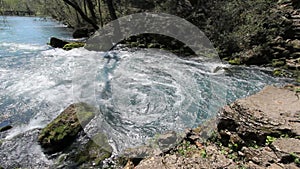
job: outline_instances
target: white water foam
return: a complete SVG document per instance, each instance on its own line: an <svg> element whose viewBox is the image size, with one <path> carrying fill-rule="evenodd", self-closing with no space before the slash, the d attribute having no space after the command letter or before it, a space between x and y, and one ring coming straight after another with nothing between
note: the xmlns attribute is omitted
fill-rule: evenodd
<svg viewBox="0 0 300 169"><path fill-rule="evenodd" d="M26 50L30 51L45 50L50 47L46 46L48 45L43 45L43 46L35 44L30 44L14 43L9 43L3 42L5 43L0 43L0 47L4 47L9 48L10 51Z"/></svg>

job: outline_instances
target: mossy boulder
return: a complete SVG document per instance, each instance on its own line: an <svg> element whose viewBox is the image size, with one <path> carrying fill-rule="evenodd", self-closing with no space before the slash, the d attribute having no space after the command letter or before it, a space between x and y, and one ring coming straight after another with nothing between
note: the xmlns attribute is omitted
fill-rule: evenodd
<svg viewBox="0 0 300 169"><path fill-rule="evenodd" d="M71 144L76 137L79 132L83 130L83 128L94 116L96 109L84 103L71 104L68 108L67 108L55 119L42 130L38 136L38 140L41 146L44 148L45 152L50 153L58 152L67 146Z"/></svg>
<svg viewBox="0 0 300 169"><path fill-rule="evenodd" d="M63 46L63 49L66 50L71 50L71 49L83 47L85 44L86 43L80 42L71 42Z"/></svg>
<svg viewBox="0 0 300 169"><path fill-rule="evenodd" d="M83 47L86 44L83 42L72 42L64 40L59 39L54 37L53 36L50 40L50 41L49 45L55 48L61 48L65 50L71 50L71 49Z"/></svg>

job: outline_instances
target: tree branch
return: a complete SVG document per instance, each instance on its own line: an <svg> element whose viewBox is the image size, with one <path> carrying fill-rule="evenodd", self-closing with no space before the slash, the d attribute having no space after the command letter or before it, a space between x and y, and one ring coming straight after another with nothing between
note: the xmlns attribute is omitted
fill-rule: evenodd
<svg viewBox="0 0 300 169"><path fill-rule="evenodd" d="M74 8L81 16L84 20L93 26L93 29L94 27L97 31L99 28L96 23L87 16L77 4L73 3L69 0L63 0L63 1Z"/></svg>

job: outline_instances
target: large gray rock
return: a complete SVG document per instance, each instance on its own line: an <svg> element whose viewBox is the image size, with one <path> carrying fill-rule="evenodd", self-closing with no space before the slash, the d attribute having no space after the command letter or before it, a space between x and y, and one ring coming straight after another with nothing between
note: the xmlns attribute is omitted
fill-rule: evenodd
<svg viewBox="0 0 300 169"><path fill-rule="evenodd" d="M247 98L238 100L230 105L226 106L220 111L218 129L221 130L228 130L236 133L243 138L253 139L264 143L267 135L278 136L285 134L299 136L300 134L300 119L299 121L300 113L300 101L296 96L294 91L278 88L271 86L267 86L260 92Z"/></svg>
<svg viewBox="0 0 300 169"><path fill-rule="evenodd" d="M136 166L129 162L125 168L136 168L140 169L153 168L168 168L172 169L179 168L238 168L261 169L266 168L270 169L277 168L299 168L300 141L299 133L300 101L295 94L295 86L289 85L286 89L269 86L265 87L261 92L246 98L238 100L230 105L224 107L220 112L217 127L217 131L209 139L205 141L201 139L201 135L197 128L189 131L186 135L186 137L182 143L171 151L144 159ZM187 139L192 145L186 146ZM182 151L187 153L181 153Z"/></svg>

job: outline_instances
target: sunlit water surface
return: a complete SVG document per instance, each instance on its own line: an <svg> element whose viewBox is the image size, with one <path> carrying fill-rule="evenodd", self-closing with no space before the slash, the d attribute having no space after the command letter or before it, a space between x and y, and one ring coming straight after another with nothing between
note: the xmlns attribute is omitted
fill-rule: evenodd
<svg viewBox="0 0 300 169"><path fill-rule="evenodd" d="M6 133L1 135L2 139L6 140L0 147L0 165L7 166L37 166L44 167L54 164L43 153L36 141L37 131L32 129L44 127L71 103L82 101L88 102L98 108L99 112L87 127L85 132L92 134L99 130L106 133L116 153L128 147L140 145L157 133L162 133L168 131L181 131L187 128L194 127L215 116L217 112L222 106L239 98L248 96L260 90L268 84L281 85L287 80L273 78L268 70L259 68L233 67L227 72L222 70L216 73L212 73L217 66L229 67L231 66L217 62L205 62L182 59L172 54L155 50L115 51L116 59L108 59L104 57L105 53L88 51L83 48L66 51L59 49L53 49L46 44L52 35L59 38L71 38L71 31L64 26L52 20L43 21L38 18L30 17L7 17L0 20L0 121L9 120L13 122L13 129Z"/></svg>

